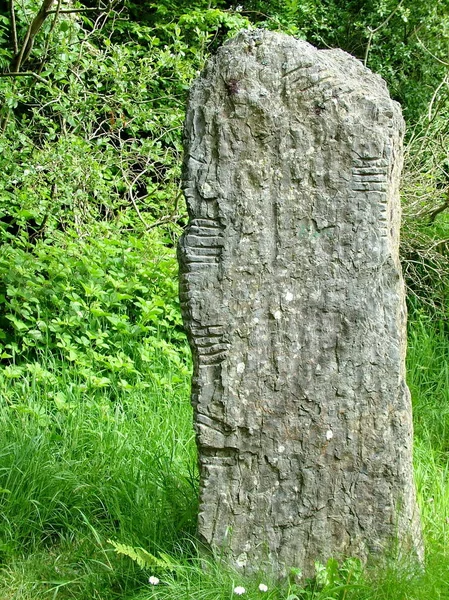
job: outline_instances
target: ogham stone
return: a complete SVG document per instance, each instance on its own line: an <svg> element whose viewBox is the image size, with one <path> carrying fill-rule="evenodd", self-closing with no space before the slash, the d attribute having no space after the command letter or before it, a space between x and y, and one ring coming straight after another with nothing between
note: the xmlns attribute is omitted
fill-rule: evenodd
<svg viewBox="0 0 449 600"><path fill-rule="evenodd" d="M315 560L351 556L363 559L385 550L397 539L407 551L422 554L412 469L412 427L410 397L405 381L406 318L403 283L398 255L400 209L398 188L402 161L403 121L399 105L391 100L383 80L342 50L321 50L283 34L257 30L244 31L223 46L209 62L191 90L185 125L184 187L190 219L179 245L181 306L194 360L192 391L200 469L199 535L208 545L225 553L234 564L249 572L267 568L282 576L294 565L310 576Z"/></svg>

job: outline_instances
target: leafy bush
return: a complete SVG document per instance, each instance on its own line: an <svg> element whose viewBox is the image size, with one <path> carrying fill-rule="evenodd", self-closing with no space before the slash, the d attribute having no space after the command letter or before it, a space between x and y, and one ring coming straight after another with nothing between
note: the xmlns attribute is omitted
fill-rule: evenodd
<svg viewBox="0 0 449 600"><path fill-rule="evenodd" d="M114 384L126 389L134 385L147 386L154 351L163 344L181 369L186 356L186 351L177 296L177 265L172 252L167 249L154 233L141 236L99 223L86 237L79 238L74 230L54 234L52 239L39 240L32 246L26 243L4 244L0 248L1 313L0 317L3 371L5 377L16 378L47 354L68 362L74 366L86 389L107 387Z"/></svg>
<svg viewBox="0 0 449 600"><path fill-rule="evenodd" d="M0 223L9 234L30 230L44 236L75 224L78 228L92 219L112 220L125 211L147 229L161 222L181 222L186 214L179 189L181 157L181 133L185 102L190 83L204 63L207 46L219 28L223 29L222 37L248 23L244 18L215 9L183 14L167 23L160 22L153 27L130 20L126 11L114 11L108 16L100 11L50 15L44 22L35 39L30 54L21 67L26 76L14 76L16 56L10 41L15 35L24 47L28 22L40 6L33 0L25 0L18 9L14 4L16 23L15 29L10 13L0 16L0 63L8 77L0 78L0 128L3 134L0 144L0 169L3 175L0 185Z"/></svg>
<svg viewBox="0 0 449 600"><path fill-rule="evenodd" d="M402 181L403 219L401 246L401 254L404 272L408 286L410 306L415 309L425 308L431 315L447 320L449 316L449 172L449 132L447 127L449 111L449 98L447 90L441 89L435 92L434 101L429 104L427 113L410 133L406 151L406 158Z"/></svg>

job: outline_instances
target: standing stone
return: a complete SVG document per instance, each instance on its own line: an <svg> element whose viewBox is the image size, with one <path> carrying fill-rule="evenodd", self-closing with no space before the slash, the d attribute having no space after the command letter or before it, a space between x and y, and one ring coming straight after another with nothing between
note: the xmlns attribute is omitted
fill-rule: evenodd
<svg viewBox="0 0 449 600"><path fill-rule="evenodd" d="M194 361L192 391L200 466L199 535L212 547L228 553L234 564L250 572L267 566L280 576L294 565L310 576L315 560L353 556L363 558L386 549L397 536L407 549L420 555L420 538L412 470L412 428L410 399L404 376L406 312L398 249L400 210L398 189L402 160L401 145L404 127L399 105L391 100L383 80L341 50L317 50L309 44L276 32L244 31L222 47L197 80L191 92L185 127L184 188L191 220L180 242L180 296Z"/></svg>

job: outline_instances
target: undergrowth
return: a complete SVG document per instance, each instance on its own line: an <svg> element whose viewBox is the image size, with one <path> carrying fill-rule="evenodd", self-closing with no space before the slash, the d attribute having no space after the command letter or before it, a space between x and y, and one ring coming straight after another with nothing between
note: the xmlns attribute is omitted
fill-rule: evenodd
<svg viewBox="0 0 449 600"><path fill-rule="evenodd" d="M263 573L247 579L204 554L195 538L197 491L196 455L189 398L190 358L180 323L174 254L155 235L120 232L103 225L81 239L64 235L59 243L2 247L0 258L4 287L0 300L3 305L0 428L0 597L6 600L62 600L163 599L230 600L244 589L243 598L288 600L421 600L449 598L449 484L448 480L449 424L449 349L447 325L418 310L412 311L409 328L408 375L414 406L415 430L415 471L426 544L426 570L391 556L386 562L364 568L355 561L317 565L317 578L304 582L294 571L283 585L276 584Z"/></svg>

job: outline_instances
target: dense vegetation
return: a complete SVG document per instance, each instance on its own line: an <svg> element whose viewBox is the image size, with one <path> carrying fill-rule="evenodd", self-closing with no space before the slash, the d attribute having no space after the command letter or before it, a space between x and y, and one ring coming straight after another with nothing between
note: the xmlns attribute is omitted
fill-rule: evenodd
<svg viewBox="0 0 449 600"><path fill-rule="evenodd" d="M449 342L448 338L449 228L449 68L449 0L243 0L239 3L177 0L141 1L10 0L0 3L0 403L0 597L17 600L63 599L92 600L164 598L229 599L235 586L245 586L245 597L280 599L410 599L449 598L448 572L449 564ZM189 396L190 359L179 316L174 245L187 219L179 185L181 157L180 135L188 87L206 59L227 38L241 28L256 26L286 31L322 47L342 46L385 77L395 98L402 103L408 125L406 162L403 184L404 219L402 253L410 304L408 369L415 416L415 468L426 541L426 570L421 572L399 555L364 570L355 560L318 566L316 579L299 588L294 577L279 588L262 579L244 581L218 563L203 557L195 539L197 473ZM150 585L148 576L159 577L160 585ZM266 593L257 588L261 582L269 586Z"/></svg>

